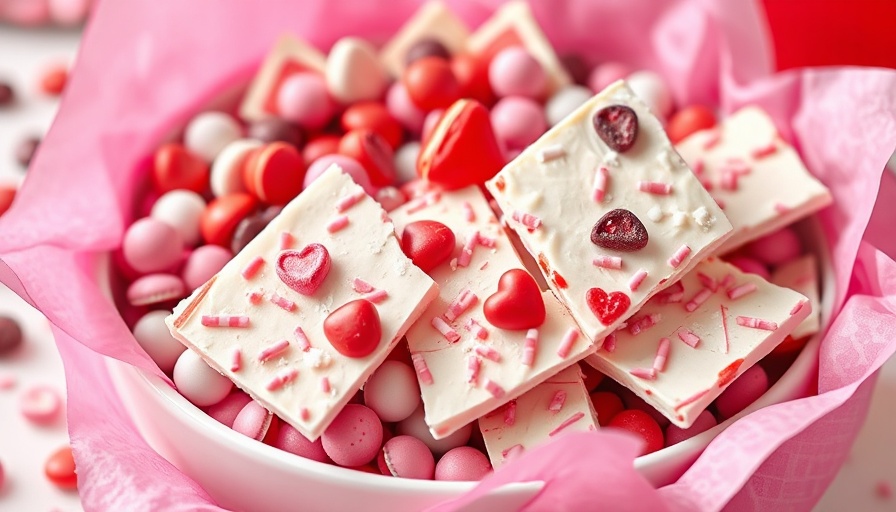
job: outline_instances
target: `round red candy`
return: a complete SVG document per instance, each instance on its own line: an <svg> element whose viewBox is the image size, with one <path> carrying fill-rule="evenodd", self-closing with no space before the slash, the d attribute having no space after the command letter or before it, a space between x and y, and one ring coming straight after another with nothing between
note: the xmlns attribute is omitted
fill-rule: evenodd
<svg viewBox="0 0 896 512"><path fill-rule="evenodd" d="M339 153L354 159L366 170L373 186L388 186L394 183L396 175L392 147L378 134L374 131L369 129L357 129L345 134L339 142Z"/></svg>
<svg viewBox="0 0 896 512"><path fill-rule="evenodd" d="M176 143L167 143L158 148L154 156L153 169L153 181L158 192L163 193L177 189L186 189L202 194L208 185L209 175L209 165L200 157L188 151L183 145Z"/></svg>
<svg viewBox="0 0 896 512"><path fill-rule="evenodd" d="M492 105L495 101L495 95L490 86L488 75L488 62L481 58L470 54L460 54L453 57L451 63L451 67L460 85L462 93L462 97L474 99L486 105Z"/></svg>
<svg viewBox="0 0 896 512"><path fill-rule="evenodd" d="M208 243L228 247L234 232L238 224L255 210L257 204L256 200L252 195L244 193L238 193L219 197L210 202L203 213L200 222L200 229L204 240Z"/></svg>
<svg viewBox="0 0 896 512"><path fill-rule="evenodd" d="M321 135L309 141L305 146L302 153L306 166L310 166L314 161L323 156L338 153L338 150L341 137L334 135Z"/></svg>
<svg viewBox="0 0 896 512"><path fill-rule="evenodd" d="M717 122L714 112L709 108L702 105L691 105L680 110L673 115L669 120L666 130L671 143L676 144L690 135L698 131L711 128L715 126Z"/></svg>
<svg viewBox="0 0 896 512"><path fill-rule="evenodd" d="M0 186L0 216L4 213L11 207L12 203L15 198L16 194L16 188L9 186Z"/></svg>
<svg viewBox="0 0 896 512"><path fill-rule="evenodd" d="M61 95L64 89L68 79L68 71L66 67L60 65L49 69L41 76L40 87L41 91L48 95L57 96Z"/></svg>
<svg viewBox="0 0 896 512"><path fill-rule="evenodd" d="M341 118L341 127L347 132L358 129L368 129L376 133L386 141L394 151L402 142L404 133L401 125L389 112L384 103L373 101L366 101L353 104L346 109Z"/></svg>
<svg viewBox="0 0 896 512"><path fill-rule="evenodd" d="M281 142L274 142L252 151L247 158L244 170L244 182L248 191L255 195L262 202L274 205L284 205L297 196L302 189L306 169L303 157L292 144Z"/></svg>
<svg viewBox="0 0 896 512"><path fill-rule="evenodd" d="M622 400L615 393L603 391L597 391L590 394L591 400L597 415L598 423L603 427L609 425L611 420L619 413L625 409Z"/></svg>
<svg viewBox="0 0 896 512"><path fill-rule="evenodd" d="M448 260L454 251L456 242L455 234L450 228L440 222L429 220L422 220L407 224L401 236L401 247L403 251L412 261L418 267L426 273Z"/></svg>
<svg viewBox="0 0 896 512"><path fill-rule="evenodd" d="M430 56L417 60L407 67L402 77L402 81L413 103L419 108L424 111L446 108L461 97L461 87L455 75L449 62L439 57Z"/></svg>
<svg viewBox="0 0 896 512"><path fill-rule="evenodd" d="M73 490L77 488L77 476L75 470L75 464L71 448L66 446L53 453L45 463L45 475L53 484L62 489L69 490Z"/></svg>
<svg viewBox="0 0 896 512"><path fill-rule="evenodd" d="M342 355L353 358L362 358L372 353L378 347L382 335L381 324L378 312L374 304L364 299L359 299L347 303L330 313L324 321L323 329L325 335L333 347Z"/></svg>
<svg viewBox="0 0 896 512"><path fill-rule="evenodd" d="M649 454L664 448L664 435L662 430L655 420L648 413L638 410L625 410L615 415L610 421L608 426L624 429L642 438L645 443L639 456Z"/></svg>

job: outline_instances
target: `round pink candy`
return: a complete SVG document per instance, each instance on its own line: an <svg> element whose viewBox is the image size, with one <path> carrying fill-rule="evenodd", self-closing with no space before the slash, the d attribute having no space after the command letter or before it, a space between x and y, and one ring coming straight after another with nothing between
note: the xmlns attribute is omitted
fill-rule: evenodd
<svg viewBox="0 0 896 512"><path fill-rule="evenodd" d="M407 202L407 198L401 190L395 187L389 186L378 189L375 198L376 200L386 212L390 212Z"/></svg>
<svg viewBox="0 0 896 512"><path fill-rule="evenodd" d="M665 430L665 438L666 446L670 446L681 442L696 436L716 426L717 422L711 412L704 410L697 417L691 427L683 429L671 423Z"/></svg>
<svg viewBox="0 0 896 512"><path fill-rule="evenodd" d="M410 98L405 87L400 81L395 81L388 90L386 98L386 107L391 116L397 120L407 129L413 133L418 134L422 132L425 117L425 113L417 107Z"/></svg>
<svg viewBox="0 0 896 512"><path fill-rule="evenodd" d="M492 467L487 457L480 451L475 448L467 446L463 446L452 449L443 455L436 466L434 479L444 481L480 481L492 471Z"/></svg>
<svg viewBox="0 0 896 512"><path fill-rule="evenodd" d="M331 164L336 164L370 195L374 194L375 190L366 171L363 166L355 160L347 156L336 154L323 155L310 164L305 175L303 187L306 188L329 168Z"/></svg>
<svg viewBox="0 0 896 512"><path fill-rule="evenodd" d="M382 445L383 433L383 427L375 412L369 408L359 404L347 404L322 435L322 445L327 455L338 465L349 467L361 466L368 463L376 457Z"/></svg>
<svg viewBox="0 0 896 512"><path fill-rule="evenodd" d="M300 432L290 425L284 422L281 426L274 444L275 447L285 451L302 457L320 462L329 463L330 459L324 449L320 438L313 442L304 437Z"/></svg>
<svg viewBox="0 0 896 512"><path fill-rule="evenodd" d="M246 404L238 414L234 420L232 427L233 430L258 441L262 440L270 427L273 417L271 413L257 402L253 400Z"/></svg>
<svg viewBox="0 0 896 512"><path fill-rule="evenodd" d="M429 138L445 111L444 109L436 109L429 112L425 117L423 126L422 131L422 139L425 140Z"/></svg>
<svg viewBox="0 0 896 512"><path fill-rule="evenodd" d="M171 373L177 360L186 347L172 336L164 321L171 311L158 310L149 312L142 316L134 325L133 334L138 343L163 372Z"/></svg>
<svg viewBox="0 0 896 512"><path fill-rule="evenodd" d="M89 11L91 2L90 0L49 0L49 8L52 19L57 23L64 25L73 25L81 22L85 20Z"/></svg>
<svg viewBox="0 0 896 512"><path fill-rule="evenodd" d="M591 90L596 93L601 91L609 85L618 80L623 79L633 71L628 65L618 62L614 62L610 61L596 66L591 72L588 79L588 85Z"/></svg>
<svg viewBox="0 0 896 512"><path fill-rule="evenodd" d="M544 132L547 128L544 111L541 105L532 99L518 96L511 96L499 100L492 109L490 115L491 123L497 138L509 148L523 148L535 142Z"/></svg>
<svg viewBox="0 0 896 512"><path fill-rule="evenodd" d="M420 391L415 372L410 366L400 361L388 360L383 362L371 376L364 387L364 403L377 414L383 422L398 422L410 416L420 404Z"/></svg>
<svg viewBox="0 0 896 512"><path fill-rule="evenodd" d="M378 465L381 472L385 475L390 475L396 477L413 479L432 480L434 476L435 462L432 452L423 442L413 436L401 435L389 439L384 445L378 459Z"/></svg>
<svg viewBox="0 0 896 512"><path fill-rule="evenodd" d="M186 288L181 278L172 274L150 274L139 278L129 285L126 294L129 303L134 306L150 305L182 298L186 296Z"/></svg>
<svg viewBox="0 0 896 512"><path fill-rule="evenodd" d="M0 12L0 17L11 23L30 26L44 24L50 20L50 10L48 0L13 0L3 2L2 9Z"/></svg>
<svg viewBox="0 0 896 512"><path fill-rule="evenodd" d="M726 419L736 415L763 395L769 389L769 381L765 371L760 365L754 365L733 381L715 401L717 411L721 419Z"/></svg>
<svg viewBox="0 0 896 512"><path fill-rule="evenodd" d="M219 402L208 407L206 411L209 416L228 427L233 427L235 421L237 417L246 405L252 402L252 398L245 393L239 390L235 390Z"/></svg>
<svg viewBox="0 0 896 512"><path fill-rule="evenodd" d="M122 246L123 254L129 265L135 270L142 273L148 273L162 271L172 268L181 261L184 249L184 242L179 232L173 227L166 223L150 217L146 217L137 221L130 226L125 234Z"/></svg>
<svg viewBox="0 0 896 512"><path fill-rule="evenodd" d="M25 418L34 423L39 424L47 424L56 420L59 416L62 409L62 399L57 391L48 387L42 386L37 386L27 390L20 396L20 411Z"/></svg>
<svg viewBox="0 0 896 512"><path fill-rule="evenodd" d="M201 240L200 227L200 220L206 207L206 203L202 196L192 191L179 189L167 192L159 197L152 206L150 215L155 219L163 222L174 228L179 232L184 243L192 248Z"/></svg>
<svg viewBox="0 0 896 512"><path fill-rule="evenodd" d="M764 279L769 280L771 276L770 272L766 266L759 260L745 256L734 256L726 261L746 273L750 273L758 275Z"/></svg>
<svg viewBox="0 0 896 512"><path fill-rule="evenodd" d="M229 379L210 367L194 350L185 350L178 359L173 371L173 380L179 393L195 405L201 407L213 405L221 401L229 394L233 387L232 383Z"/></svg>
<svg viewBox="0 0 896 512"><path fill-rule="evenodd" d="M518 46L513 46L500 51L494 58L489 66L488 73L489 82L493 90L499 97L512 96L522 96L532 98L540 98L545 92L548 81L548 76L541 65L525 48Z"/></svg>
<svg viewBox="0 0 896 512"><path fill-rule="evenodd" d="M800 239L792 229L788 228L784 228L780 230L765 236L753 242L749 245L749 253L757 259L769 265L774 266L782 264L794 259L802 254L802 247Z"/></svg>
<svg viewBox="0 0 896 512"><path fill-rule="evenodd" d="M300 72L293 75L282 82L277 93L277 108L282 118L311 129L321 128L329 121L334 112L334 106L329 94L324 78L316 74Z"/></svg>
<svg viewBox="0 0 896 512"><path fill-rule="evenodd" d="M189 256L182 272L182 276L188 290L195 290L201 286L217 273L232 259L233 255L231 251L223 247L216 245L204 245L193 251Z"/></svg>
<svg viewBox="0 0 896 512"><path fill-rule="evenodd" d="M434 439L425 420L425 413L422 406L416 409L413 414L404 420L398 423L396 429L398 435L409 435L417 438L427 445L432 452L436 455L441 455L454 448L461 446L466 445L470 438L473 430L473 425L469 424L462 427L455 432L442 439Z"/></svg>

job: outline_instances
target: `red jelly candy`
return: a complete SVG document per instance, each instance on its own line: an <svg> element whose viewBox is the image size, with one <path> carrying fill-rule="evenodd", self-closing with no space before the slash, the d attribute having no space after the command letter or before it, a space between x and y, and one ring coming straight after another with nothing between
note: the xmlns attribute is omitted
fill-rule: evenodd
<svg viewBox="0 0 896 512"><path fill-rule="evenodd" d="M439 222L428 220L423 220L409 223L403 231L401 238L401 247L403 251L412 261L418 267L426 273L448 260L454 250L456 241L455 235L449 227Z"/></svg>
<svg viewBox="0 0 896 512"><path fill-rule="evenodd" d="M666 129L668 137L673 144L676 144L690 135L698 131L711 128L716 125L716 117L712 110L707 107L700 105L693 105L684 108L675 113L670 119Z"/></svg>
<svg viewBox="0 0 896 512"><path fill-rule="evenodd" d="M207 206L200 219L200 229L204 240L208 243L225 247L229 247L234 231L239 223L253 212L257 205L256 200L252 195L244 193L237 193L219 197L215 199Z"/></svg>
<svg viewBox="0 0 896 512"><path fill-rule="evenodd" d="M437 183L450 190L483 183L497 174L505 163L502 151L495 137L491 124L488 110L481 104L473 100L463 99L452 105L442 116L432 135L421 150L417 162L418 173L423 179Z"/></svg>
<svg viewBox="0 0 896 512"><path fill-rule="evenodd" d="M613 292L608 294L600 288L591 288L586 293L586 301L589 307L601 323L605 325L610 325L621 317L630 308L630 298L624 292Z"/></svg>
<svg viewBox="0 0 896 512"><path fill-rule="evenodd" d="M158 192L163 193L177 189L186 189L202 194L207 186L209 178L209 166L202 158L189 152L183 145L175 143L167 143L158 148L154 156L153 169L153 181Z"/></svg>
<svg viewBox="0 0 896 512"><path fill-rule="evenodd" d="M263 146L251 152L246 160L243 176L247 190L258 198L262 202L273 205L284 205L297 196L302 190L306 168L303 157L293 145L282 142L274 142Z"/></svg>
<svg viewBox="0 0 896 512"><path fill-rule="evenodd" d="M347 357L362 358L372 353L378 347L382 335L379 315L375 305L364 299L358 299L345 304L334 311L325 319L323 327L325 335L333 347L341 354Z"/></svg>
<svg viewBox="0 0 896 512"><path fill-rule="evenodd" d="M656 421L648 413L638 410L625 410L615 415L610 422L608 427L614 427L623 429L635 434L643 439L645 443L639 456L655 452L663 448L665 443L663 432Z"/></svg>
<svg viewBox="0 0 896 512"><path fill-rule="evenodd" d="M615 393L606 391L598 391L590 394L590 398L596 412L599 425L603 427L609 425L611 421L619 412L623 411L624 407L622 400Z"/></svg>
<svg viewBox="0 0 896 512"><path fill-rule="evenodd" d="M401 144L404 134L402 126L389 112L383 103L375 101L367 101L353 104L346 109L341 118L341 127L347 132L358 129L369 129L376 133L386 141L393 150Z"/></svg>
<svg viewBox="0 0 896 512"><path fill-rule="evenodd" d="M73 490L77 488L77 476L75 470L75 464L71 448L66 446L52 454L45 464L45 475L53 484L62 489L69 490Z"/></svg>
<svg viewBox="0 0 896 512"><path fill-rule="evenodd" d="M402 77L402 82L405 87L412 102L420 109L427 112L433 110L447 108L461 97L461 88L449 62L439 57L431 56L419 59L406 68Z"/></svg>
<svg viewBox="0 0 896 512"><path fill-rule="evenodd" d="M380 135L369 129L358 129L345 134L340 141L338 149L340 154L350 157L357 161L367 172L372 184L379 187L392 185L395 181L396 173L392 148Z"/></svg>
<svg viewBox="0 0 896 512"><path fill-rule="evenodd" d="M638 122L637 115L633 109L624 105L611 105L600 110L594 115L593 124L598 136L613 150L621 153L630 149L636 140L638 132Z"/></svg>
<svg viewBox="0 0 896 512"><path fill-rule="evenodd" d="M289 287L303 295L310 296L321 286L330 269L331 263L330 255L325 247L318 243L307 244L301 251L291 250L281 251L276 260L276 271L279 278Z"/></svg>
<svg viewBox="0 0 896 512"><path fill-rule="evenodd" d="M544 322L546 314L544 303L538 285L528 272L521 269L511 269L502 275L498 283L498 291L489 297L485 302L483 308L484 315L487 321L498 328L513 330L520 330L538 327Z"/></svg>
<svg viewBox="0 0 896 512"><path fill-rule="evenodd" d="M593 227L590 238L592 242L600 247L619 251L630 252L642 249L647 245L649 238L647 230L641 221L631 211L624 209L615 209L606 213Z"/></svg>

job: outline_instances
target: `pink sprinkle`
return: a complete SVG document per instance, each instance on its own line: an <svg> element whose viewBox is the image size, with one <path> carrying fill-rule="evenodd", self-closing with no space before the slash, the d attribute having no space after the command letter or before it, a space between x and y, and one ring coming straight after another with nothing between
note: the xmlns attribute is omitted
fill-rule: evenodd
<svg viewBox="0 0 896 512"><path fill-rule="evenodd" d="M485 269L488 265L489 262L486 260L480 265L479 269L480 271Z"/></svg>
<svg viewBox="0 0 896 512"><path fill-rule="evenodd" d="M492 347L484 345L476 345L475 352L485 358L494 362L500 362L502 358L500 354L497 350Z"/></svg>
<svg viewBox="0 0 896 512"><path fill-rule="evenodd" d="M244 328L249 326L250 321L248 316L241 316L223 315L217 316L203 315L201 318L201 325L208 327L233 327Z"/></svg>
<svg viewBox="0 0 896 512"><path fill-rule="evenodd" d="M450 326L440 317L437 316L432 318L431 325L443 335L446 339L448 341L452 343L459 341L460 337L458 333Z"/></svg>
<svg viewBox="0 0 896 512"><path fill-rule="evenodd" d="M457 265L460 267L467 267L471 261L473 249L474 249L477 243L479 232L474 230L468 237L457 259Z"/></svg>
<svg viewBox="0 0 896 512"><path fill-rule="evenodd" d="M757 284L749 282L736 287L729 289L727 292L729 299L734 300L738 299L753 292L757 291Z"/></svg>
<svg viewBox="0 0 896 512"><path fill-rule="evenodd" d="M775 331L778 327L777 323L752 317L738 316L736 318L737 325L769 331Z"/></svg>
<svg viewBox="0 0 896 512"><path fill-rule="evenodd" d="M724 166L723 170L739 175L745 175L750 173L750 168L746 161L740 158L735 157L733 158L729 158L725 160Z"/></svg>
<svg viewBox="0 0 896 512"><path fill-rule="evenodd" d="M530 230L534 230L540 227L542 223L541 219L533 215L515 210L512 215L512 219L520 223Z"/></svg>
<svg viewBox="0 0 896 512"><path fill-rule="evenodd" d="M561 358L566 358L569 354L574 343L578 337L579 333L576 329L571 327L567 331L564 335L557 350L557 356Z"/></svg>
<svg viewBox="0 0 896 512"><path fill-rule="evenodd" d="M771 141L771 142L764 146L755 149L750 153L753 158L758 160L771 155L777 151L777 147L775 141Z"/></svg>
<svg viewBox="0 0 896 512"><path fill-rule="evenodd" d="M655 182L643 181L638 181L638 188L640 191L658 195L669 195L672 190L672 185L668 183Z"/></svg>
<svg viewBox="0 0 896 512"><path fill-rule="evenodd" d="M735 282L735 278L732 274L728 273L719 283L720 288L726 288L731 286Z"/></svg>
<svg viewBox="0 0 896 512"><path fill-rule="evenodd" d="M300 410L300 418L304 421L308 421L310 418L310 412L308 408L303 406Z"/></svg>
<svg viewBox="0 0 896 512"><path fill-rule="evenodd" d="M280 296L274 292L270 299L271 302L279 307L284 310L290 312L294 311L296 308L295 302Z"/></svg>
<svg viewBox="0 0 896 512"><path fill-rule="evenodd" d="M611 269L621 269L623 264L622 258L617 256L612 256L602 255L593 259L592 264L597 267Z"/></svg>
<svg viewBox="0 0 896 512"><path fill-rule="evenodd" d="M692 166L692 170L695 175L699 176L703 173L705 166L704 161L701 159L697 159Z"/></svg>
<svg viewBox="0 0 896 512"><path fill-rule="evenodd" d="M478 244L484 247L489 248L493 248L496 246L496 242L495 238L483 236L484 235L479 234L477 238Z"/></svg>
<svg viewBox="0 0 896 512"><path fill-rule="evenodd" d="M295 243L295 237L291 233L287 232L282 232L280 236L279 247L280 251L284 250L289 249L293 247Z"/></svg>
<svg viewBox="0 0 896 512"><path fill-rule="evenodd" d="M506 461L516 457L520 455L525 451L524 447L520 444L516 444L502 451L502 458Z"/></svg>
<svg viewBox="0 0 896 512"><path fill-rule="evenodd" d="M699 271L697 274L698 279L704 287L708 288L712 292L718 291L718 282L712 277L705 274Z"/></svg>
<svg viewBox="0 0 896 512"><path fill-rule="evenodd" d="M565 403L567 397L567 393L562 390L558 390L554 395L548 407L548 409L551 413L555 414L561 411Z"/></svg>
<svg viewBox="0 0 896 512"><path fill-rule="evenodd" d="M363 296L363 298L375 304L377 304L388 298L388 292L385 290L379 289L381 290L376 290Z"/></svg>
<svg viewBox="0 0 896 512"><path fill-rule="evenodd" d="M711 295L712 295L712 291L708 288L703 288L688 302L686 303L685 307L686 311L691 312L695 311L698 307L708 300Z"/></svg>
<svg viewBox="0 0 896 512"><path fill-rule="evenodd" d="M329 380L328 377L324 376L321 379L321 390L325 393L329 393L331 390L331 385Z"/></svg>
<svg viewBox="0 0 896 512"><path fill-rule="evenodd" d="M238 372L241 368L241 351L239 347L235 347L232 353L231 362L231 366L230 370L233 372Z"/></svg>
<svg viewBox="0 0 896 512"><path fill-rule="evenodd" d="M592 196L594 200L599 203L602 202L605 197L607 187L609 178L609 173L606 167L600 166L597 171L595 177Z"/></svg>
<svg viewBox="0 0 896 512"><path fill-rule="evenodd" d="M11 375L0 375L0 390L6 390L11 389L16 386L17 381L15 377Z"/></svg>
<svg viewBox="0 0 896 512"><path fill-rule="evenodd" d="M612 334L607 335L603 343L602 348L606 350L609 353L614 353L616 346L616 337L615 333L610 333Z"/></svg>
<svg viewBox="0 0 896 512"><path fill-rule="evenodd" d="M706 191L710 191L714 188L713 184L711 180L708 176L699 176L699 181Z"/></svg>
<svg viewBox="0 0 896 512"><path fill-rule="evenodd" d="M688 245L683 245L669 258L668 263L672 268L678 268L684 260L690 254L691 250Z"/></svg>
<svg viewBox="0 0 896 512"><path fill-rule="evenodd" d="M469 222L474 222L476 218L475 213L470 203L465 201L461 205L463 210L465 219Z"/></svg>
<svg viewBox="0 0 896 512"><path fill-rule="evenodd" d="M505 425L510 426L514 426L516 417L516 412L517 400L511 400L506 406L504 412L504 421Z"/></svg>
<svg viewBox="0 0 896 512"><path fill-rule="evenodd" d="M251 279L261 268L265 262L261 256L257 256L249 261L243 269L242 268L241 275L242 277L247 280Z"/></svg>
<svg viewBox="0 0 896 512"><path fill-rule="evenodd" d="M329 233L334 233L339 231L345 228L349 223L349 218L345 215L341 215L334 218L327 224L326 228Z"/></svg>
<svg viewBox="0 0 896 512"><path fill-rule="evenodd" d="M728 328L727 323L727 319L728 309L723 303L720 307L720 312L723 329L724 339L725 343L724 348L724 353L727 354L730 348L730 341Z"/></svg>
<svg viewBox="0 0 896 512"><path fill-rule="evenodd" d="M438 202L441 197L441 193L437 191L432 191L407 203L407 213L415 213L428 206L430 206Z"/></svg>
<svg viewBox="0 0 896 512"><path fill-rule="evenodd" d="M468 288L464 288L451 302L443 316L448 322L452 322L469 309L474 304L478 301L478 297Z"/></svg>
<svg viewBox="0 0 896 512"><path fill-rule="evenodd" d="M665 337L660 339L659 344L653 365L653 369L658 372L664 372L671 347L671 343L669 339Z"/></svg>
<svg viewBox="0 0 896 512"><path fill-rule="evenodd" d="M584 417L584 413L580 411L571 416L550 432L548 433L549 437L552 437L559 433L571 425L575 423Z"/></svg>
<svg viewBox="0 0 896 512"><path fill-rule="evenodd" d="M464 325L465 329L469 332L473 332L476 337L481 340L487 339L488 335L488 331L482 326L473 318L468 318Z"/></svg>
<svg viewBox="0 0 896 512"><path fill-rule="evenodd" d="M631 278L628 284L631 291L636 291L647 277L649 272L642 268L637 271Z"/></svg>
<svg viewBox="0 0 896 512"><path fill-rule="evenodd" d="M433 377L427 365L423 355L419 353L416 353L411 355L413 365L421 383L425 385L433 385Z"/></svg>
<svg viewBox="0 0 896 512"><path fill-rule="evenodd" d="M655 297L660 304L679 303L683 299L684 293L684 285L679 281L674 284L675 285L670 286L656 295Z"/></svg>
<svg viewBox="0 0 896 512"><path fill-rule="evenodd" d="M499 385L490 379L486 379L484 384L484 388L495 398L499 399L503 397L505 393L504 389Z"/></svg>
<svg viewBox="0 0 896 512"><path fill-rule="evenodd" d="M481 361L477 356L470 354L467 359L467 382L475 385L479 375L481 366Z"/></svg>
<svg viewBox="0 0 896 512"><path fill-rule="evenodd" d="M636 377L647 380L655 380L657 375L656 369L652 368L647 369L643 368L636 368L629 371L630 374Z"/></svg>
<svg viewBox="0 0 896 512"><path fill-rule="evenodd" d="M266 389L269 391L274 391L281 388L286 384L294 380L298 375L298 371L295 369L289 369L273 377L266 385Z"/></svg>
<svg viewBox="0 0 896 512"><path fill-rule="evenodd" d="M791 309L790 314L792 316L797 314L802 308L805 304L805 302L801 301L800 301Z"/></svg>
<svg viewBox="0 0 896 512"><path fill-rule="evenodd" d="M721 139L721 132L717 129L713 129L709 134L707 138L703 144L703 149L706 150L711 149L719 143Z"/></svg>
<svg viewBox="0 0 896 512"><path fill-rule="evenodd" d="M679 403L674 407L674 411L678 411L678 410L699 400L709 393L710 389L700 391L689 397Z"/></svg>
<svg viewBox="0 0 896 512"><path fill-rule="evenodd" d="M256 290L247 293L247 298L250 304L257 305L262 301L263 297L263 292Z"/></svg>
<svg viewBox="0 0 896 512"><path fill-rule="evenodd" d="M294 331L294 335L297 341L298 346L303 352L307 352L311 347L311 345L309 340L301 326L297 326Z"/></svg>
<svg viewBox="0 0 896 512"><path fill-rule="evenodd" d="M288 340L280 340L261 351L258 356L258 361L265 362L281 354L289 348L289 344Z"/></svg>
<svg viewBox="0 0 896 512"><path fill-rule="evenodd" d="M635 336L647 329L657 324L662 319L662 315L659 313L651 313L653 314L646 315L633 319L628 322L628 328L631 335Z"/></svg>
<svg viewBox="0 0 896 512"><path fill-rule="evenodd" d="M354 193L347 194L341 197L336 203L336 208L339 213L343 213L356 204L364 197L365 193L361 188Z"/></svg>
<svg viewBox="0 0 896 512"><path fill-rule="evenodd" d="M781 203L775 203L774 208L777 213L781 213L781 214L789 212L791 208Z"/></svg>
<svg viewBox="0 0 896 512"><path fill-rule="evenodd" d="M373 286L360 278L357 277L352 280L352 288L355 292L362 293L368 293L374 291L375 289Z"/></svg>
<svg viewBox="0 0 896 512"><path fill-rule="evenodd" d="M525 342L522 354L522 365L531 367L533 365L537 348L539 336L539 331L536 329L529 329L526 335Z"/></svg>
<svg viewBox="0 0 896 512"><path fill-rule="evenodd" d="M721 189L733 191L738 189L738 174L729 170L723 170L721 173L719 185Z"/></svg>
<svg viewBox="0 0 896 512"><path fill-rule="evenodd" d="M696 348L701 340L697 335L690 330L685 328L681 328L683 329L678 332L678 336L680 340L692 348Z"/></svg>

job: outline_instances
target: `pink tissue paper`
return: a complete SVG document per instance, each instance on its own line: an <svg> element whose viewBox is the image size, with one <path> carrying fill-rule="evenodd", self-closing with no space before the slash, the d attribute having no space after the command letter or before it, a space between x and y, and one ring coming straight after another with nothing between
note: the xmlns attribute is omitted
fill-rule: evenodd
<svg viewBox="0 0 896 512"><path fill-rule="evenodd" d="M720 106L726 113L748 103L758 103L772 115L783 135L799 149L808 167L832 189L836 203L819 215L828 240L836 277L835 313L819 352L818 395L762 409L741 419L717 437L679 481L655 491L631 466L638 447L630 436L609 431L571 436L525 455L487 479L467 495L435 507L436 512L459 510L492 488L508 482L541 480L547 483L522 510L588 510L599 502L617 510L803 510L816 503L844 460L864 418L877 370L896 348L896 264L863 239L878 193L883 167L896 142L896 71L854 68L805 69L773 75L770 40L758 4L720 0L542 0L531 6L549 38L560 51L578 50L593 61L617 60L657 71L666 78L679 105L697 102ZM0 279L48 317L65 364L70 432L79 475L79 488L85 510L219 510L201 488L159 456L140 438L113 389L102 358L107 355L159 375L159 370L137 344L100 285L97 270L110 252L118 248L133 205L135 190L155 146L218 93L248 78L281 32L293 32L326 50L341 35L355 34L383 42L420 5L415 0L322 0L269 2L142 0L129 2L101 2L86 31L81 51L58 115L11 210L0 219ZM483 0L447 2L472 27L482 22L500 2ZM896 187L888 187L876 208L886 217L896 217Z"/></svg>

